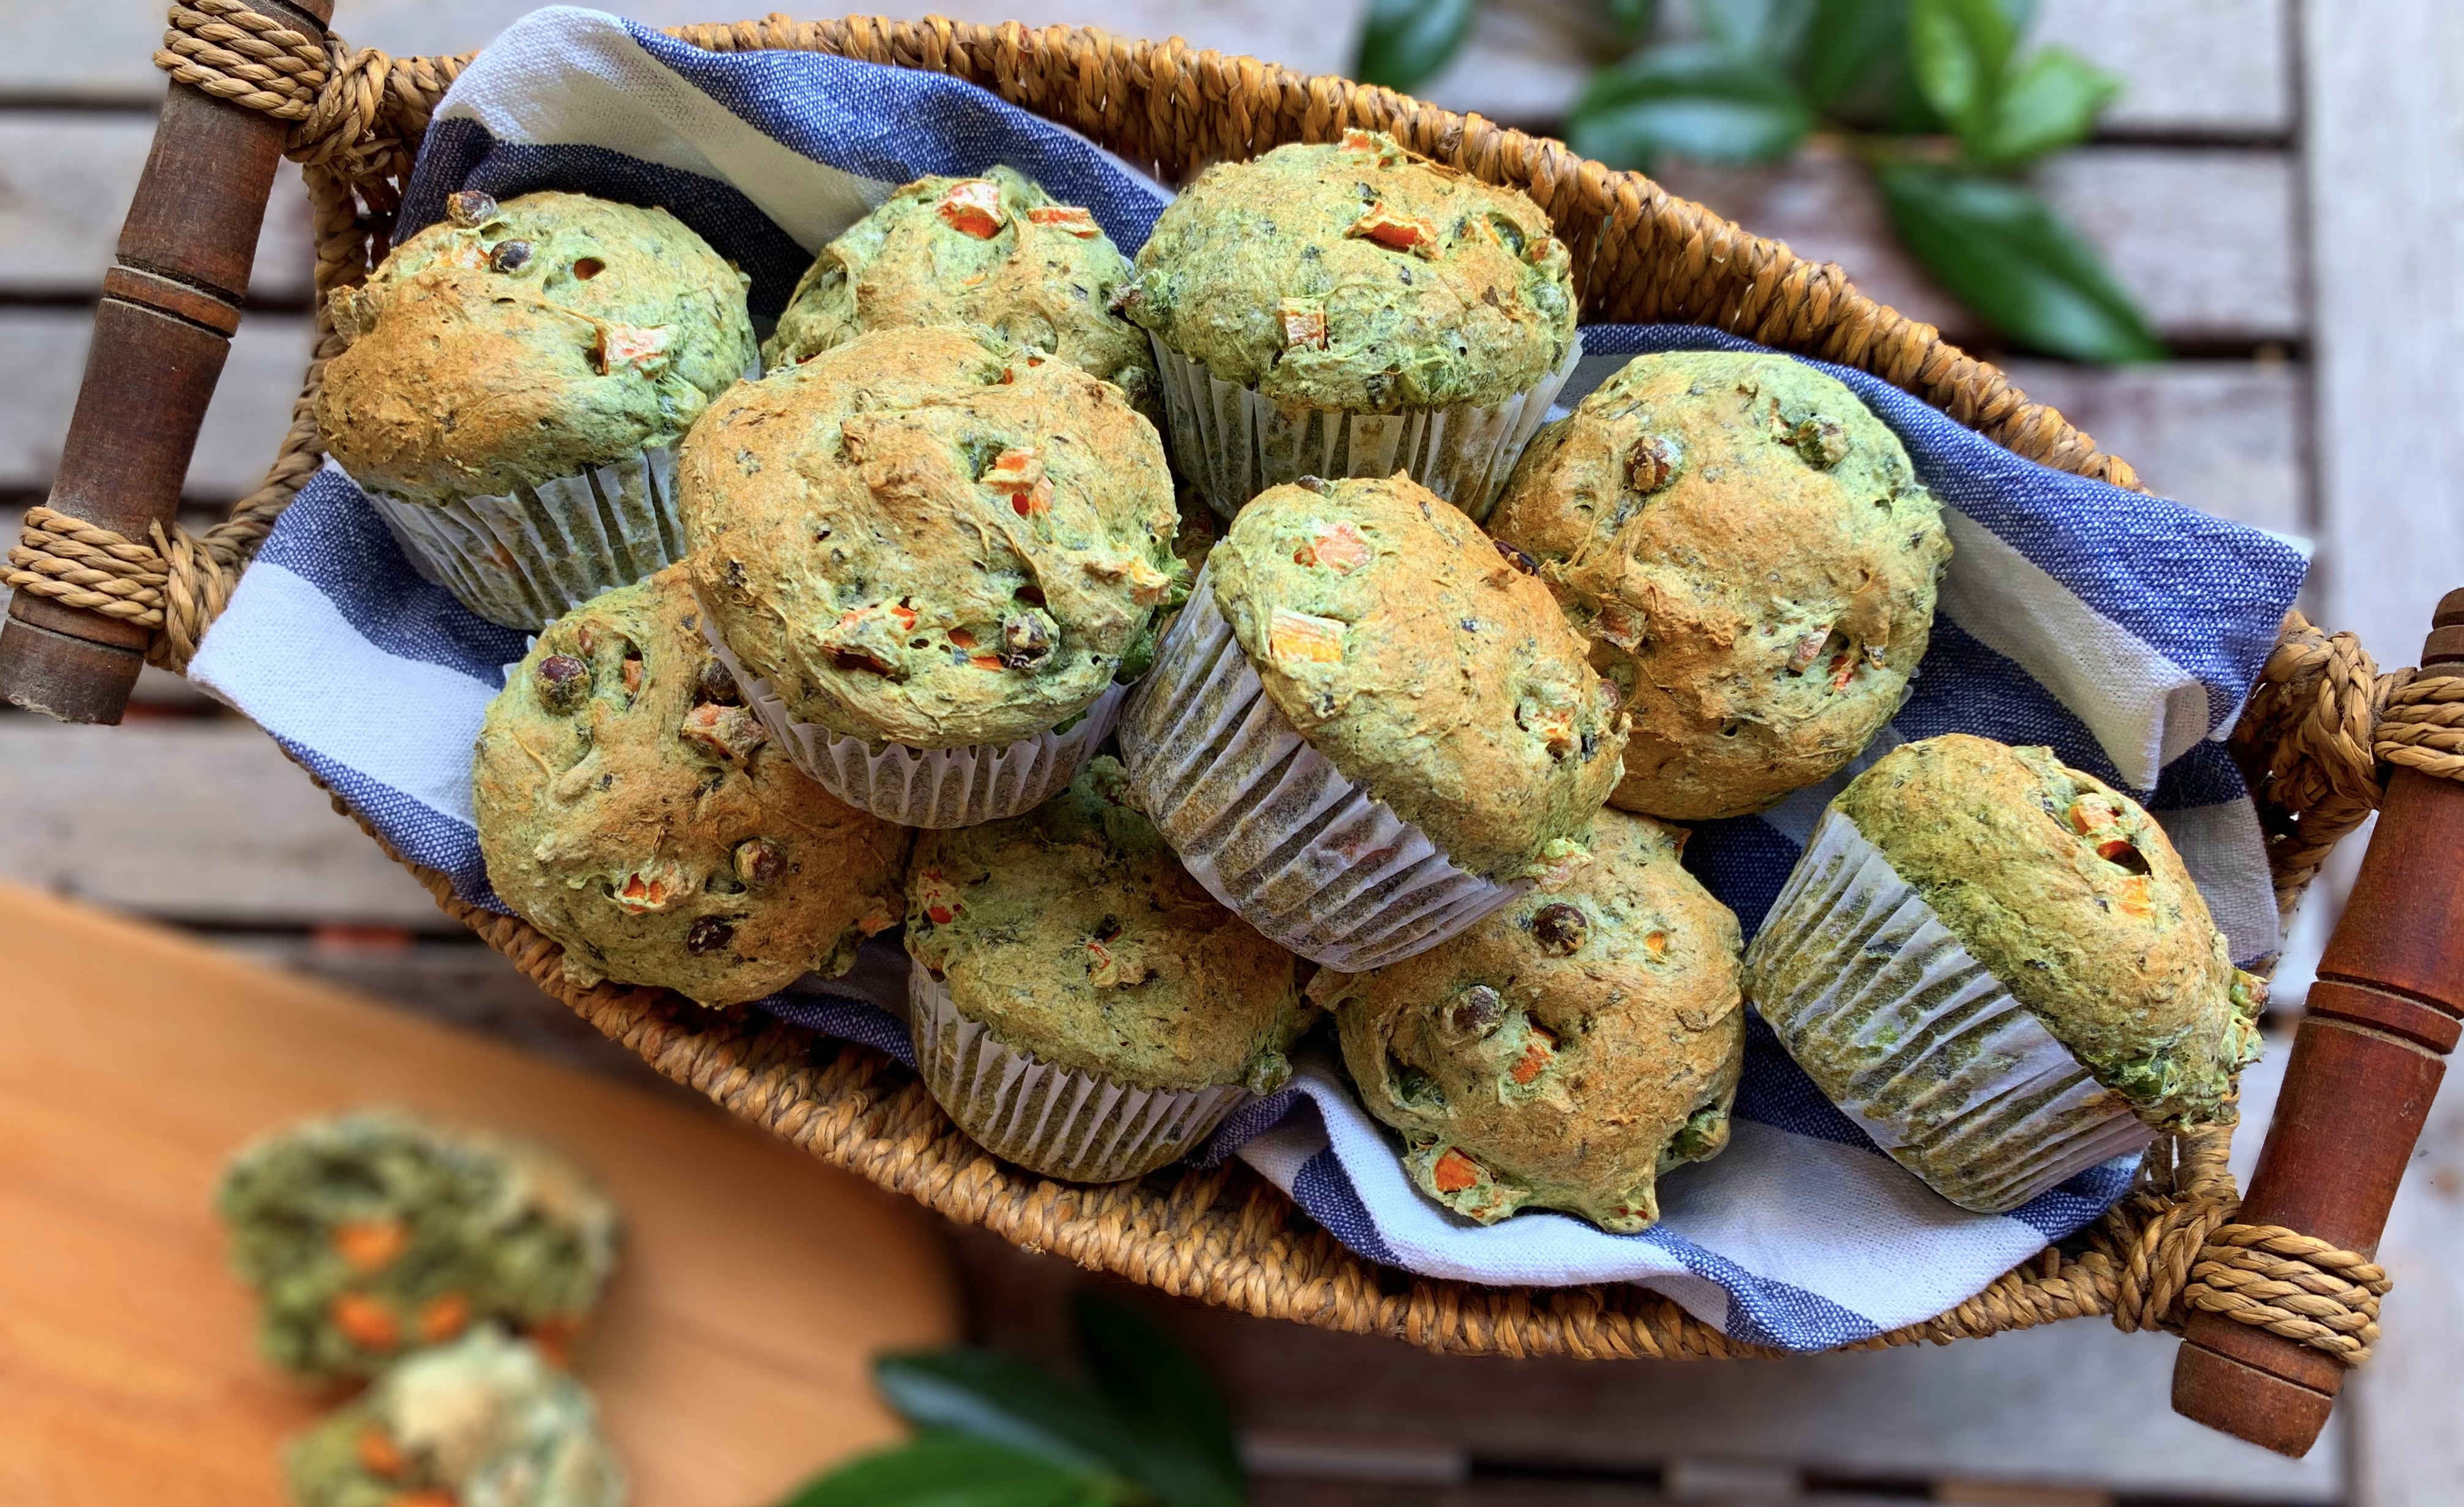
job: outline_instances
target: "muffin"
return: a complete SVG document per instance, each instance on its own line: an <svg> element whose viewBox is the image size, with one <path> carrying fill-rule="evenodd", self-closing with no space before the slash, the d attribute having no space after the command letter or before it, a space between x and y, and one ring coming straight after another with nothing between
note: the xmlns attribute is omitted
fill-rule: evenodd
<svg viewBox="0 0 2464 1507"><path fill-rule="evenodd" d="M1008 166L996 166L980 178L928 177L907 185L826 247L796 289L762 356L769 368L792 365L870 330L921 326L961 327L999 350L1055 356L1118 387L1141 412L1161 423L1152 352L1145 333L1114 313L1111 302L1132 269L1087 209L1055 204L1039 186Z"/></svg>
<svg viewBox="0 0 2464 1507"><path fill-rule="evenodd" d="M1122 721L1122 745L1140 801L1201 883L1265 935L1323 964L1358 972L1433 945L1509 899L1516 886L1573 861L1617 773L1627 722L1544 586L1425 488L1401 476L1381 480L1309 481L1263 493L1233 521Z"/></svg>
<svg viewBox="0 0 2464 1507"><path fill-rule="evenodd" d="M468 189L449 199L450 217L396 246L364 287L336 291L331 311L346 348L326 366L316 411L322 446L368 494L415 566L482 616L508 626L535 630L578 603L645 576L680 557L682 538L672 500L672 448L716 394L742 377L757 359L743 276L669 212L557 191L527 194L502 204Z"/></svg>
<svg viewBox="0 0 2464 1507"><path fill-rule="evenodd" d="M1840 382L1789 357L1765 353L1685 352L1640 356L1538 437L1525 454L1488 522L1493 535L1532 557L1572 622L1592 642L1592 663L1623 691L1635 726L1614 805L1687 821L1749 813L1837 772L1899 709L1926 644L1949 545L1935 500L1920 483L1900 440Z"/></svg>
<svg viewBox="0 0 2464 1507"><path fill-rule="evenodd" d="M2090 1166L2143 1146L2153 1133L2233 1120L2237 1072L2260 1053L2255 1021L2265 987L2236 969L2201 897L2161 828L2127 796L2035 749L1954 734L1895 747L1835 799L1747 956L1747 994L1800 1065L1889 1152L1952 1202L1981 1211L2007 1211Z"/></svg>
<svg viewBox="0 0 2464 1507"><path fill-rule="evenodd" d="M694 582L714 636L745 676L755 704L802 767L848 802L916 827L946 827L1019 814L1066 786L1109 731L1120 699L1114 678L1158 610L1186 587L1172 551L1178 520L1159 437L1115 387L1034 352L1007 358L954 329L875 331L739 388L717 402L685 445L678 474Z"/></svg>
<svg viewBox="0 0 2464 1507"><path fill-rule="evenodd" d="M586 1318L614 1264L619 1226L614 1208L581 1172L543 1146L436 1124L400 1112L359 1111L293 1125L242 1149L224 1171L215 1204L231 1235L231 1264L261 1299L259 1347L275 1365L311 1380L370 1376L406 1349L451 1341L478 1321L501 1323L554 1346L567 1342Z"/></svg>
<svg viewBox="0 0 2464 1507"><path fill-rule="evenodd" d="M1399 468L1476 518L1481 517L1579 354L1570 252L1530 199L1410 153L1383 134L1349 129L1336 144L1287 144L1251 161L1213 166L1162 211L1122 299L1122 312L1153 334L1178 463L1227 518L1254 494L1307 475L1383 477Z"/></svg>
<svg viewBox="0 0 2464 1507"><path fill-rule="evenodd" d="M1022 818L925 835L919 840L905 939L911 957L911 1020L920 1070L935 1097L959 1126L990 1150L1037 1173L1078 1181L1109 1183L1136 1176L1182 1156L1243 1097L1279 1087L1290 1074L1286 1050L1310 1019L1298 988L1295 960L1214 901L1184 871L1151 822L1132 805L1118 762L1100 756L1060 795Z"/></svg>
<svg viewBox="0 0 2464 1507"><path fill-rule="evenodd" d="M1317 973L1309 995L1336 1016L1346 1063L1371 1114L1404 1134L1406 1171L1423 1194L1485 1226L1527 1208L1569 1210L1614 1233L1637 1233L1658 1221L1657 1176L1673 1166L1712 1157L1726 1145L1744 1044L1737 920L1679 864L1684 832L1610 810L1594 827L1590 861L1554 889L1532 891L1435 948L1366 974Z"/></svg>
<svg viewBox="0 0 2464 1507"><path fill-rule="evenodd" d="M426 1507L465 1502L473 1507L621 1507L627 1496L627 1474L599 1430L595 1405L578 1382L550 1365L535 1347L484 1326L451 1345L421 1352L399 1362L360 1397L293 1441L284 1461L296 1507Z"/></svg>
<svg viewBox="0 0 2464 1507"><path fill-rule="evenodd" d="M908 831L838 801L797 770L708 647L684 565L675 565L566 614L544 632L486 712L475 754L473 797L482 854L498 898L563 947L564 976L584 986L605 979L671 988L708 1006L760 1000L807 972L845 973L862 941L897 923Z"/></svg>

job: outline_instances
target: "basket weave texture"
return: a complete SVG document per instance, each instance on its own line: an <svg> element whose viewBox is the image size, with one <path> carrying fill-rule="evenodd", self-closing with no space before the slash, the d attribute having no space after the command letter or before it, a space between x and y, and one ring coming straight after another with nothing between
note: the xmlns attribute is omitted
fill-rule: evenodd
<svg viewBox="0 0 2464 1507"><path fill-rule="evenodd" d="M2132 469L1932 329L1861 297L1836 266L1808 262L1631 173L1579 159L1561 144L1351 81L1098 31L864 18L804 22L767 20L674 29L671 34L709 51L798 50L952 75L1077 130L1172 183L1212 163L1368 126L1489 182L1521 188L1549 212L1571 247L1586 321L1694 322L1875 373L2026 458L2136 489ZM1055 1184L999 1162L957 1132L912 1074L884 1055L741 1010L712 1011L660 989L569 984L556 944L523 922L464 905L443 875L395 854L452 915L599 1029L670 1076L818 1157L1013 1241L1182 1296L1265 1317L1390 1336L1444 1352L1700 1359L1757 1353L1640 1287L1499 1288L1414 1277L1355 1257L1245 1165L1166 1171L1100 1188ZM413 150L466 56L403 59L307 38L235 0L182 0L156 61L178 80L295 123L290 155L306 168L317 233L318 344L290 430L263 485L203 537L159 529L141 543L38 507L11 556L11 586L155 630L149 659L181 670L290 497L322 462L312 412L325 360L339 351L326 298L364 278L385 255ZM2238 1225L2224 1130L2159 1139L2134 1189L2069 1253L2050 1248L1955 1308L1861 1346L1947 1341L2103 1314L2123 1329L2177 1328L2187 1307L2210 1309L2359 1363L2374 1338L2385 1274L2363 1258L2287 1230ZM2464 682L2379 674L2350 634L2323 634L2292 613L2233 743L2257 795L2284 915L2338 840L2374 809L2390 763L2464 779Z"/></svg>

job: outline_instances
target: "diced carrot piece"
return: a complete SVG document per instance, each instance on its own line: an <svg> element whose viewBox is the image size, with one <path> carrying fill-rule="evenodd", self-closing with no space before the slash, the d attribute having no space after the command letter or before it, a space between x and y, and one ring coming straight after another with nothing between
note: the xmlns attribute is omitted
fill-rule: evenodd
<svg viewBox="0 0 2464 1507"><path fill-rule="evenodd" d="M664 327L607 323L600 326L596 353L603 375L621 365L646 368L655 364L667 351L671 333Z"/></svg>
<svg viewBox="0 0 2464 1507"><path fill-rule="evenodd" d="M950 631L947 636L949 643L957 648L964 649L973 649L978 641L975 635L968 629L957 628Z"/></svg>
<svg viewBox="0 0 2464 1507"><path fill-rule="evenodd" d="M1440 1193L1451 1193L1464 1191L1476 1186L1481 1180L1481 1172L1477 1163L1457 1149L1450 1148L1437 1160L1432 1169L1432 1182Z"/></svg>
<svg viewBox="0 0 2464 1507"><path fill-rule="evenodd" d="M1553 1045L1548 1037L1535 1029L1523 1053L1510 1071L1510 1078L1518 1085L1527 1086L1536 1079L1553 1057Z"/></svg>
<svg viewBox="0 0 2464 1507"><path fill-rule="evenodd" d="M1104 233L1086 208L1067 206L1045 206L1030 210L1029 216L1031 223L1056 228L1080 238L1095 238Z"/></svg>
<svg viewBox="0 0 2464 1507"><path fill-rule="evenodd" d="M1032 490L1045 479L1045 473L1040 453L1032 447L1012 447L1000 452L992 464L979 478L980 484L997 491L1020 492Z"/></svg>
<svg viewBox="0 0 2464 1507"><path fill-rule="evenodd" d="M363 1274L379 1271L398 1258L409 1245L410 1230L401 1220L389 1217L346 1221L336 1226L329 1236L332 1247L353 1271Z"/></svg>
<svg viewBox="0 0 2464 1507"><path fill-rule="evenodd" d="M440 1343L457 1337L467 1326L472 1315L472 1306L467 1296L458 1293L445 1293L431 1299L422 1307L418 1321L420 1339L427 1343Z"/></svg>
<svg viewBox="0 0 2464 1507"><path fill-rule="evenodd" d="M952 228L974 238L988 239L997 234L1004 226L997 186L990 181L978 179L957 184L947 192L937 208L937 212Z"/></svg>
<svg viewBox="0 0 2464 1507"><path fill-rule="evenodd" d="M1049 478L1039 478L1030 490L1011 493L1010 499L1014 513L1021 518L1030 519L1046 515L1050 512L1054 490Z"/></svg>
<svg viewBox="0 0 2464 1507"><path fill-rule="evenodd" d="M999 671L1006 668L1004 662L999 654L972 654L969 662L973 667L983 670Z"/></svg>
<svg viewBox="0 0 2464 1507"><path fill-rule="evenodd" d="M329 1316L338 1330L356 1346L372 1351L390 1351L399 1344L401 1337L400 1323L394 1313L380 1300L363 1293L346 1292L336 1296L329 1308Z"/></svg>
<svg viewBox="0 0 2464 1507"><path fill-rule="evenodd" d="M1654 931L1647 934L1643 940L1646 951L1655 960L1664 958L1669 951L1669 939L1664 931Z"/></svg>
<svg viewBox="0 0 2464 1507"><path fill-rule="evenodd" d="M361 1465L373 1474L388 1478L398 1477L409 1468L409 1461L386 1429L381 1425L370 1423L362 1429L354 1441L354 1454Z"/></svg>
<svg viewBox="0 0 2464 1507"><path fill-rule="evenodd" d="M1346 623L1278 608L1271 614L1269 633L1270 655L1281 661L1333 664L1342 662Z"/></svg>
<svg viewBox="0 0 2464 1507"><path fill-rule="evenodd" d="M2101 856L2110 861L2122 862L2124 854L2136 852L2135 845L2123 838L2113 838L2099 843L2096 850Z"/></svg>
<svg viewBox="0 0 2464 1507"><path fill-rule="evenodd" d="M1277 305L1276 313L1286 349L1327 349L1329 335L1327 317L1322 305L1301 300L1284 300Z"/></svg>
<svg viewBox="0 0 2464 1507"><path fill-rule="evenodd" d="M956 911L950 906L943 904L934 904L924 907L929 920L937 925L950 923L955 918Z"/></svg>
<svg viewBox="0 0 2464 1507"><path fill-rule="evenodd" d="M1382 203L1372 205L1346 232L1347 236L1367 238L1382 246L1427 258L1435 257L1438 235L1437 228L1425 220L1396 212Z"/></svg>
<svg viewBox="0 0 2464 1507"><path fill-rule="evenodd" d="M1347 574L1369 564L1375 552L1351 521L1338 521L1306 543L1294 556L1295 564L1331 569L1340 574Z"/></svg>
<svg viewBox="0 0 2464 1507"><path fill-rule="evenodd" d="M637 697L642 684L644 674L643 660L635 657L627 657L622 662L621 676L625 692L628 698Z"/></svg>
<svg viewBox="0 0 2464 1507"><path fill-rule="evenodd" d="M1804 633L1793 645L1786 668L1790 676L1800 676L1815 662L1833 631L1828 624Z"/></svg>
<svg viewBox="0 0 2464 1507"><path fill-rule="evenodd" d="M912 631L917 620L917 613L903 602L892 606L888 609L892 618L896 620L902 632Z"/></svg>
<svg viewBox="0 0 2464 1507"><path fill-rule="evenodd" d="M1372 133L1363 128L1346 128L1341 141L1342 149L1352 151L1380 151L1379 144Z"/></svg>

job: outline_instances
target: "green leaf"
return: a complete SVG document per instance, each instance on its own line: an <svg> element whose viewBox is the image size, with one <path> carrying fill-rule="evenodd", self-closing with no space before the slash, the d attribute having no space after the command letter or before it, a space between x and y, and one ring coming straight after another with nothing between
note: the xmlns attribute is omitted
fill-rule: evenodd
<svg viewBox="0 0 2464 1507"><path fill-rule="evenodd" d="M1698 20L1705 33L1737 58L1783 62L1794 58L1815 9L1815 0L1694 0Z"/></svg>
<svg viewBox="0 0 2464 1507"><path fill-rule="evenodd" d="M2013 184L1926 165L1901 163L1877 169L1885 205L1901 241L1948 292L2016 344L2054 355L2099 363L2153 362L2167 354L2132 299L2083 239L2042 200Z"/></svg>
<svg viewBox="0 0 2464 1507"><path fill-rule="evenodd" d="M926 1433L907 1444L854 1460L802 1486L779 1507L1108 1507L1114 1499L1100 1481L991 1441L942 1433Z"/></svg>
<svg viewBox="0 0 2464 1507"><path fill-rule="evenodd" d="M1119 1458L1130 1475L1155 1491L1171 1507L1244 1507L1248 1494L1231 1416L1205 1372L1143 1311L1116 1297L1091 1292L1080 1294L1074 1306L1080 1346L1098 1389L1120 1420L1130 1452Z"/></svg>
<svg viewBox="0 0 2464 1507"><path fill-rule="evenodd" d="M1740 58L1714 41L1651 47L1596 75L1567 119L1567 142L1578 152L1617 167L1648 167L1662 152L1706 162L1748 163L1773 160L1790 152L1815 123L1814 113L1775 63Z"/></svg>
<svg viewBox="0 0 2464 1507"><path fill-rule="evenodd" d="M1651 30L1657 19L1657 0L1606 0L1606 7L1613 20L1623 34L1631 36L1646 33Z"/></svg>
<svg viewBox="0 0 2464 1507"><path fill-rule="evenodd" d="M1480 0L1372 0L1359 48L1354 78L1398 90L1408 90L1439 73L1456 55L1469 34L1480 10Z"/></svg>
<svg viewBox="0 0 2464 1507"><path fill-rule="evenodd" d="M1799 49L1799 74L1806 95L1815 105L1824 109L1873 89L1886 74L1896 75L1903 67L1907 44L1908 0L1816 0Z"/></svg>
<svg viewBox="0 0 2464 1507"><path fill-rule="evenodd" d="M1909 33L1913 70L1925 98L1972 151L1987 141L2018 32L2002 0L1912 0Z"/></svg>
<svg viewBox="0 0 2464 1507"><path fill-rule="evenodd" d="M2084 139L2092 130L2099 113L2122 91L2120 80L2100 71L2067 50L2048 46L2031 55L2003 90L1995 108L1990 132L1982 144L1971 144L1971 155L1988 166L2017 166Z"/></svg>
<svg viewBox="0 0 2464 1507"><path fill-rule="evenodd" d="M916 1426L993 1442L1071 1471L1093 1474L1121 1469L1123 1431L1104 1402L1026 1363L984 1350L954 1350L884 1356L874 1363L874 1383L892 1408Z"/></svg>

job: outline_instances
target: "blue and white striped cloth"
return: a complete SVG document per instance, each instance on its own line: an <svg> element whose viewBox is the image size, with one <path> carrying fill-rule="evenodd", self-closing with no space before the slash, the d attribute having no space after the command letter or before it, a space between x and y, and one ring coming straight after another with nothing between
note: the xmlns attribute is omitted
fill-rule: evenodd
<svg viewBox="0 0 2464 1507"><path fill-rule="evenodd" d="M2149 796L2243 961L2273 952L2277 936L2259 831L2244 788L2220 744L2304 572L2300 548L2259 532L2017 460L1909 396L1855 372L1833 367L1898 432L1945 506L1957 550L1916 689L1881 745L1955 729L2054 746L2065 760ZM1242 1155L1357 1252L1417 1272L1500 1284L1643 1280L1734 1337L1799 1350L1834 1346L1935 1314L2100 1213L2126 1186L2126 1163L2089 1172L2009 1216L1969 1215L1928 1192L1827 1104L1757 1025L1727 1151L1664 1180L1662 1224L1624 1238L1554 1214L1527 1214L1483 1230L1450 1216L1408 1186L1389 1134L1365 1116L1325 1061L1307 1063L1290 1091L1243 1112L1210 1142L1210 1156ZM803 54L711 55L595 11L539 11L508 32L463 75L437 112L405 200L403 234L437 218L446 193L469 186L501 196L553 187L667 206L751 273L756 315L775 317L814 251L903 181L1012 164L1093 213L1125 251L1143 243L1165 191L1083 139L952 79ZM469 784L473 737L523 637L480 620L412 572L352 482L330 467L300 492L195 659L193 677L254 719L412 859L449 874L466 899L494 907L472 823ZM1766 815L1701 825L1687 862L1754 930L1828 794L1809 789ZM903 997L901 954L876 945L849 979L767 1003L782 1018L905 1054L902 1028L882 1008ZM1702 328L1593 326L1574 397L1637 351L1742 344Z"/></svg>

